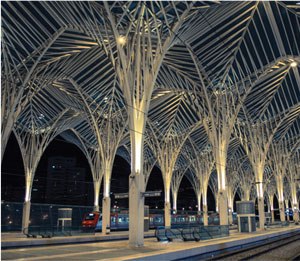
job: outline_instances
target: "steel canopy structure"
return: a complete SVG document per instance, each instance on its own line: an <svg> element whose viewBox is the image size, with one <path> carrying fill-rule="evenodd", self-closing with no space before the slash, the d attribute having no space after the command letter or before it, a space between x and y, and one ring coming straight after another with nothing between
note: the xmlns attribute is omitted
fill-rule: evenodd
<svg viewBox="0 0 300 261"><path fill-rule="evenodd" d="M213 186L221 225L229 224L228 213L233 210L233 200L236 192L245 200L258 198L260 228L264 226L264 201L268 202L271 212L274 194L279 200L282 220L284 217L284 202L289 199L298 218L299 200L300 120L300 2L210 1L178 2L169 1L115 2L88 1L84 2L1 2L2 24L1 138L2 158L11 131L17 138L25 165L26 190L23 214L23 228L28 227L32 183L38 163L48 145L59 134L78 146L86 156L91 168L94 184L95 210L99 209L99 191L103 179L104 195L102 204L104 233L110 217L110 181L114 157L117 153L131 162L131 174L129 178L130 244L137 246L143 245L143 196L152 169L155 164L161 169L164 183L165 203L165 224L170 226L171 200L171 191L175 210L179 185L183 175L187 176L195 189L199 208L202 196L204 221L207 225L207 186Z"/></svg>

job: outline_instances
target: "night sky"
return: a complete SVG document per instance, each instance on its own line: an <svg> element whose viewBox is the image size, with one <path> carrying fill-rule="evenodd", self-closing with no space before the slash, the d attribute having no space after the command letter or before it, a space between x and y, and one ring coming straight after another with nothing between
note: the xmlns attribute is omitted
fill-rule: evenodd
<svg viewBox="0 0 300 261"><path fill-rule="evenodd" d="M80 181L85 188L85 193L82 195L74 195L74 205L93 206L93 185L91 171L87 160L84 155L78 147L66 141L59 136L52 141L44 153L38 166L34 180L32 195L32 203L66 204L63 200L57 201L52 201L45 197L46 193L47 173L48 158L54 156L76 157L76 167L84 168L86 171L85 181ZM1 183L1 194L2 200L12 202L23 202L25 191L25 180L23 163L21 154L15 136L11 135L3 158L1 172L2 172ZM114 162L111 185L111 193L128 192L128 179L130 172L130 165L122 158L117 155ZM192 210L196 210L197 200L193 188L187 178L183 177L179 192L177 205L179 211L183 208L187 211L190 206ZM159 168L154 167L150 176L146 191L159 190L163 191L163 180ZM164 209L164 192L160 197L145 199L145 204L152 208ZM121 208L128 208L128 199L123 199L115 200L112 193L112 206L117 205ZM210 211L214 210L215 205L210 188L208 194L208 203Z"/></svg>

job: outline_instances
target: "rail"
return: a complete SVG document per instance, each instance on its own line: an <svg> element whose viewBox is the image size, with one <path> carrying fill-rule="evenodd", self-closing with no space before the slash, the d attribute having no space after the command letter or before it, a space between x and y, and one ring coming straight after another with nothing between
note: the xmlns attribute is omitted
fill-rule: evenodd
<svg viewBox="0 0 300 261"><path fill-rule="evenodd" d="M277 249L278 249L294 242L300 240L300 232L292 232L287 235L280 235L270 239L270 238L258 241L249 246L244 245L238 246L241 248L224 254L220 254L212 253L212 256L207 259L212 260L221 260L225 259L236 260L258 260L258 257ZM261 260L268 260L268 258L261 258ZM196 257L201 259L201 256ZM292 260L287 258L286 260Z"/></svg>

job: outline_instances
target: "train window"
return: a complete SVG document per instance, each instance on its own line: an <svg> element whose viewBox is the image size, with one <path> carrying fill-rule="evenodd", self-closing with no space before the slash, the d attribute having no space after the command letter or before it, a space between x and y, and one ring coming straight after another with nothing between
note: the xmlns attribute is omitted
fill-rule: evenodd
<svg viewBox="0 0 300 261"><path fill-rule="evenodd" d="M156 216L158 217L155 217L155 222L159 222L159 224L162 220L160 216Z"/></svg>
<svg viewBox="0 0 300 261"><path fill-rule="evenodd" d="M127 223L129 223L129 217L127 217L126 220Z"/></svg>
<svg viewBox="0 0 300 261"><path fill-rule="evenodd" d="M89 214L85 216L85 220L94 220L95 216L95 214L91 213L89 213Z"/></svg>
<svg viewBox="0 0 300 261"><path fill-rule="evenodd" d="M153 217L150 217L150 223L153 223Z"/></svg>
<svg viewBox="0 0 300 261"><path fill-rule="evenodd" d="M116 222L116 217L112 216L111 218L111 222L114 223Z"/></svg>
<svg viewBox="0 0 300 261"><path fill-rule="evenodd" d="M122 217L119 217L118 222L118 223L122 223L123 222Z"/></svg>

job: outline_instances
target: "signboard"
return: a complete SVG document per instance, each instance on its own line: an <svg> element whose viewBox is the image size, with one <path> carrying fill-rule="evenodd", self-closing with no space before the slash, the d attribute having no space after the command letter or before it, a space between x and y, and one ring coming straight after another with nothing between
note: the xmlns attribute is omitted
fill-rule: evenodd
<svg viewBox="0 0 300 261"><path fill-rule="evenodd" d="M129 196L129 194L127 193L116 193L114 194L115 198L115 199L119 199L128 198Z"/></svg>
<svg viewBox="0 0 300 261"><path fill-rule="evenodd" d="M148 197L157 197L161 196L161 191L149 191L141 193L143 195L141 196Z"/></svg>
<svg viewBox="0 0 300 261"><path fill-rule="evenodd" d="M143 192L142 191L141 196L146 197L157 197L161 196L161 191L146 191L148 192ZM128 198L129 196L129 194L127 193L115 193L114 195L116 200L117 199L121 199Z"/></svg>

